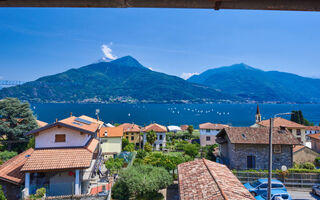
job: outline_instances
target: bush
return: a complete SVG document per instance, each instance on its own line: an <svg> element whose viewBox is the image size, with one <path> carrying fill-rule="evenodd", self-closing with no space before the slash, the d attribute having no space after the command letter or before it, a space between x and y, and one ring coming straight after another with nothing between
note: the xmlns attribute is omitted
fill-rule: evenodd
<svg viewBox="0 0 320 200"><path fill-rule="evenodd" d="M186 152L184 153L190 156L190 157L195 158L199 153L199 146L195 144L185 144L183 150Z"/></svg>
<svg viewBox="0 0 320 200"><path fill-rule="evenodd" d="M125 147L129 144L129 140L125 138L123 138L122 141L122 149L123 151Z"/></svg>
<svg viewBox="0 0 320 200"><path fill-rule="evenodd" d="M151 152L152 150L152 146L148 143L144 145L144 150L147 152Z"/></svg>
<svg viewBox="0 0 320 200"><path fill-rule="evenodd" d="M144 158L147 154L147 152L143 150L138 150L136 157L137 158L144 159Z"/></svg>
<svg viewBox="0 0 320 200"><path fill-rule="evenodd" d="M311 169L309 170L315 169L315 165L313 163L309 162L304 162L306 163L301 164L299 168L304 169Z"/></svg>
<svg viewBox="0 0 320 200"><path fill-rule="evenodd" d="M143 197L147 196L152 195L158 191L167 187L173 182L172 178L168 172L163 168L159 167L155 167L148 165L140 165L136 166L132 166L120 172L119 177L120 177L116 183L113 187L112 192L112 199L126 200L130 198L132 199L136 199L139 197Z"/></svg>
<svg viewBox="0 0 320 200"><path fill-rule="evenodd" d="M135 147L134 144L130 143L131 144L126 145L124 149L122 150L124 151L133 152Z"/></svg>
<svg viewBox="0 0 320 200"><path fill-rule="evenodd" d="M0 200L6 200L6 198L2 189L2 187L0 184Z"/></svg>
<svg viewBox="0 0 320 200"><path fill-rule="evenodd" d="M105 163L106 168L110 170L111 175L112 174L120 170L122 167L124 163L124 159L120 158L109 158Z"/></svg>
<svg viewBox="0 0 320 200"><path fill-rule="evenodd" d="M36 194L32 195L29 196L29 199L33 200L40 199L45 196L46 192L46 189L42 187L43 188L40 188L36 190Z"/></svg>
<svg viewBox="0 0 320 200"><path fill-rule="evenodd" d="M151 192L153 193L149 193L142 195L144 196L140 196L136 199L139 200L163 200L164 198L163 194L162 194L158 192Z"/></svg>
<svg viewBox="0 0 320 200"><path fill-rule="evenodd" d="M314 162L315 162L315 166L318 167L320 167L320 157L317 157Z"/></svg>

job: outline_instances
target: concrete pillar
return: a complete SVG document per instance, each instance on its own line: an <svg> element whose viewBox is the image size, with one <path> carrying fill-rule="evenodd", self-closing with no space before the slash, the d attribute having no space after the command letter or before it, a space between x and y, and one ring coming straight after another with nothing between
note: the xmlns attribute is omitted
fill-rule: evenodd
<svg viewBox="0 0 320 200"><path fill-rule="evenodd" d="M77 195L81 194L80 187L80 170L78 169L76 170L75 171L75 195Z"/></svg>
<svg viewBox="0 0 320 200"><path fill-rule="evenodd" d="M30 173L26 172L28 173L25 173L25 184L24 195L25 197L29 196L30 182Z"/></svg>

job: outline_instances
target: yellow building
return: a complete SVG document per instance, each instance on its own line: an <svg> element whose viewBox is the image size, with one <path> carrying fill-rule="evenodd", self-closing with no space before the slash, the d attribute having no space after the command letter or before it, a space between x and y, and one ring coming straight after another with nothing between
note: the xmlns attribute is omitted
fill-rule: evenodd
<svg viewBox="0 0 320 200"><path fill-rule="evenodd" d="M99 136L100 140L102 155L107 156L113 156L120 153L122 149L122 145L123 129L122 127L102 127L99 132Z"/></svg>
<svg viewBox="0 0 320 200"><path fill-rule="evenodd" d="M118 126L123 128L124 136L122 136L130 141L128 142L135 144L136 147L139 147L140 141L140 139L142 144L143 140L143 137L139 134L141 133L141 129L138 125L129 123L125 123Z"/></svg>

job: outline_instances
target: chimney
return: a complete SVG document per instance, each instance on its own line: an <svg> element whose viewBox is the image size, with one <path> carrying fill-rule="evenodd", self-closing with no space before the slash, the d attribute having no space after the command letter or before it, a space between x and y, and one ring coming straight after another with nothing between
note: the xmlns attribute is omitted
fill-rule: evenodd
<svg viewBox="0 0 320 200"><path fill-rule="evenodd" d="M71 113L70 111L70 117L74 116L73 115L72 111Z"/></svg>
<svg viewBox="0 0 320 200"><path fill-rule="evenodd" d="M56 122L58 122L58 118L56 118Z"/></svg>

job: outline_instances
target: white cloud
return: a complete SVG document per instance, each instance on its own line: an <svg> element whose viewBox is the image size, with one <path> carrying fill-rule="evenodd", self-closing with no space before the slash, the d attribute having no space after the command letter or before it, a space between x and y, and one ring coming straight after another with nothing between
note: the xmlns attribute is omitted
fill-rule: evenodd
<svg viewBox="0 0 320 200"><path fill-rule="evenodd" d="M117 58L118 57L112 54L112 49L109 47L113 44L111 43L108 45L105 44L101 45L101 49L104 54L104 57L101 59L106 60L108 59L113 60Z"/></svg>
<svg viewBox="0 0 320 200"><path fill-rule="evenodd" d="M198 75L200 74L196 72L194 73L189 73L183 72L180 77L186 80L187 79L194 75Z"/></svg>

